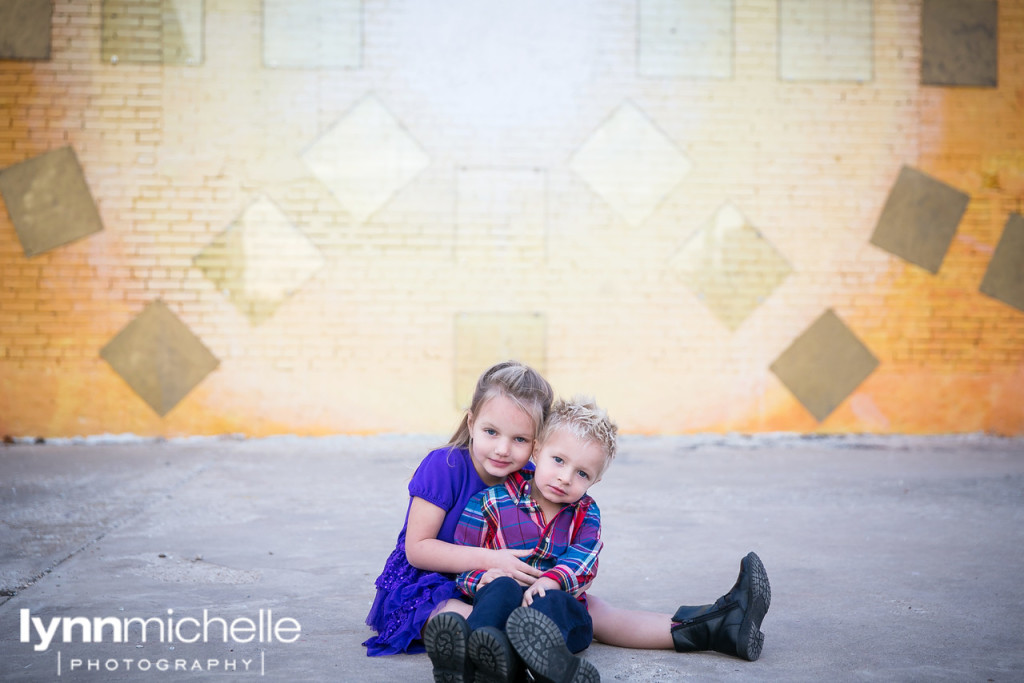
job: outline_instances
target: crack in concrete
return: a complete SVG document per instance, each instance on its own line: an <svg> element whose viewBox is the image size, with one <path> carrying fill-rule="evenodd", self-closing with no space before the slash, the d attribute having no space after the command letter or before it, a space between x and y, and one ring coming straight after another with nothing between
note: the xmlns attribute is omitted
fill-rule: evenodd
<svg viewBox="0 0 1024 683"><path fill-rule="evenodd" d="M124 527L128 523L150 509L160 497L166 497L194 480L200 475L209 469L209 465L201 465L188 472L179 480L173 483L164 489L156 491L157 495L150 502L128 508L125 513L115 518L107 529L86 541L23 582L13 589L4 589L0 594L0 608L22 591L29 588L77 555L96 544L109 534Z"/></svg>

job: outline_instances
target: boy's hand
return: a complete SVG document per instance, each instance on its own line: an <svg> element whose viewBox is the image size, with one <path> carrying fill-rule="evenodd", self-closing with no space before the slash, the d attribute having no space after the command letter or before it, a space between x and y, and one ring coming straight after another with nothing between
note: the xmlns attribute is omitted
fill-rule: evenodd
<svg viewBox="0 0 1024 683"><path fill-rule="evenodd" d="M558 582L546 577L542 577L537 579L524 593L522 605L527 606L531 605L535 597L544 597L547 589L556 590L561 588Z"/></svg>

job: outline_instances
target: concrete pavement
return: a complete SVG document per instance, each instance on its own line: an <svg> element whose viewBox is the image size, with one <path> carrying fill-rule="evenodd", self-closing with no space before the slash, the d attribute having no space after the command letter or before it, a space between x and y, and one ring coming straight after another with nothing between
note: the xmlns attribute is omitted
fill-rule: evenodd
<svg viewBox="0 0 1024 683"><path fill-rule="evenodd" d="M407 480L423 454L444 440L438 436L241 439L219 438L155 441L109 439L0 446L0 681L172 681L240 678L291 681L430 681L432 672L426 655L367 658L360 644L369 634L363 620L373 596L372 582L392 548L405 511ZM585 653L607 681L1018 681L1024 673L1024 441L983 437L724 437L622 438L620 455L592 493L602 509L606 544L593 592L616 606L672 612L677 605L710 603L733 584L741 555L755 549L764 561L774 590L762 658L754 664L712 653L690 654L628 650L596 644ZM186 641L157 638L155 620L145 643L129 625L127 642L111 642L116 627L132 619L154 619ZM82 620L92 626L104 619L103 642L85 642Z"/></svg>

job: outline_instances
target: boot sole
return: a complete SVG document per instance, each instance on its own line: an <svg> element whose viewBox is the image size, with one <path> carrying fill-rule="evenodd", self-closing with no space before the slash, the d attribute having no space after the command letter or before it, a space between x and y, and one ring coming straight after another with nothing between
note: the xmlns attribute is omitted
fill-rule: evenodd
<svg viewBox="0 0 1024 683"><path fill-rule="evenodd" d="M749 661L755 661L759 658L763 648L764 634L760 630L760 626L770 606L771 598L770 584L762 562L756 554L751 552L744 558L750 589L750 601L739 630L737 641L737 655Z"/></svg>
<svg viewBox="0 0 1024 683"><path fill-rule="evenodd" d="M515 654L507 636L494 627L482 627L472 632L468 642L468 655L475 668L475 683L511 683L515 681L518 668Z"/></svg>
<svg viewBox="0 0 1024 683"><path fill-rule="evenodd" d="M599 683L600 675L592 663L571 653L565 644L560 631L552 620L537 610L527 607L518 607L510 616L507 623L506 631L513 647L537 680L543 683Z"/></svg>
<svg viewBox="0 0 1024 683"><path fill-rule="evenodd" d="M437 615L429 621L423 632L423 642L433 666L433 676L435 683L472 683L473 677L467 658L467 643L469 636L469 628L462 616L449 612L445 612Z"/></svg>

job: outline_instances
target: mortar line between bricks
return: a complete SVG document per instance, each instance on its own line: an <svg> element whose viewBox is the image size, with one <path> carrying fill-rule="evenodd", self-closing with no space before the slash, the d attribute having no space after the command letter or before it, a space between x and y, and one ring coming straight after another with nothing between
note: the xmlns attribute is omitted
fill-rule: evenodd
<svg viewBox="0 0 1024 683"><path fill-rule="evenodd" d="M44 577L83 551L99 542L107 535L112 532L120 529L156 504L157 500L152 501L130 509L123 515L117 518L112 522L111 526L93 538L86 541L63 557L37 573L18 586L14 591L0 595L0 608L21 592L31 587ZM200 465L179 480L160 492L165 496L176 491L192 481L208 469L209 465Z"/></svg>

